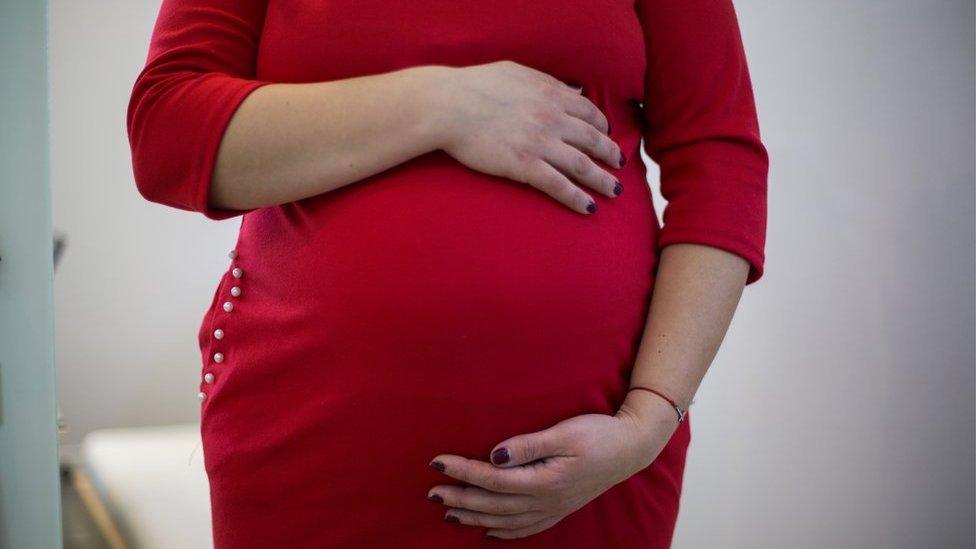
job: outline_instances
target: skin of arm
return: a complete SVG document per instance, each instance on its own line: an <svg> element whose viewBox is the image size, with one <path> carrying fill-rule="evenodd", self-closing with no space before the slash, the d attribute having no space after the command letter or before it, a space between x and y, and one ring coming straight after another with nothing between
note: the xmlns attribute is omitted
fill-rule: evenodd
<svg viewBox="0 0 976 549"><path fill-rule="evenodd" d="M674 244L665 247L662 253L649 313L631 380L631 385L641 385L657 389L669 396L683 409L687 409L726 334L743 291L750 265L739 256L713 247L693 244ZM654 427L663 403L670 415L676 417L674 409L658 396L642 391L631 391L621 406L620 414L632 416L635 421Z"/></svg>
<svg viewBox="0 0 976 549"><path fill-rule="evenodd" d="M616 415L587 414L568 419L542 431L513 437L496 445L488 462L450 454L436 455L430 466L469 485L440 484L428 491L428 499L448 506L446 520L487 528L486 536L505 539L525 537L547 529L615 485L651 464L668 442L678 425L676 412L663 398L645 391L630 391ZM714 247L686 243L668 245L662 251L653 295L631 382L661 390L683 407L687 407L714 357L726 333L742 293L750 265L739 256Z"/></svg>
<svg viewBox="0 0 976 549"><path fill-rule="evenodd" d="M434 133L429 126L428 107L424 104L422 92L433 70L423 67L358 78L307 84L270 84L257 89L244 100L230 121L220 146L211 186L210 202L214 206L231 209L246 209L285 203L320 194L367 177L435 149Z"/></svg>

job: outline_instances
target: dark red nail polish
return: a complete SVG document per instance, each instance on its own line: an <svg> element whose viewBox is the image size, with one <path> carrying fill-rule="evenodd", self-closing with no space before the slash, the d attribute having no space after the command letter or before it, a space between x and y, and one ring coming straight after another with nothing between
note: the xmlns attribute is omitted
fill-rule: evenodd
<svg viewBox="0 0 976 549"><path fill-rule="evenodd" d="M440 472L444 472L446 470L446 466L442 463L438 461L435 460L430 463L430 466L436 470Z"/></svg>
<svg viewBox="0 0 976 549"><path fill-rule="evenodd" d="M595 202L591 202L586 206L586 211L591 214L595 213L597 210L597 206Z"/></svg>
<svg viewBox="0 0 976 549"><path fill-rule="evenodd" d="M611 134L611 125L608 121L608 126L607 133L608 135Z"/></svg>
<svg viewBox="0 0 976 549"><path fill-rule="evenodd" d="M498 465L508 463L510 460L510 455L508 449L503 447L492 452L491 456L491 460L494 464Z"/></svg>
<svg viewBox="0 0 976 549"><path fill-rule="evenodd" d="M621 194L623 190L623 188L620 182L616 182L614 187L613 189L613 193L616 197L617 196Z"/></svg>
<svg viewBox="0 0 976 549"><path fill-rule="evenodd" d="M625 155L621 152L620 157L619 163L620 167L622 167L626 164L627 160Z"/></svg>
<svg viewBox="0 0 976 549"><path fill-rule="evenodd" d="M429 502L430 501L431 501L435 503L444 503L444 502L443 498L439 495L437 494L433 494L428 497Z"/></svg>
<svg viewBox="0 0 976 549"><path fill-rule="evenodd" d="M486 534L486 538L493 539L501 539L496 536L491 534Z"/></svg>
<svg viewBox="0 0 976 549"><path fill-rule="evenodd" d="M447 522L454 523L459 523L460 519L456 516L451 514L447 514L445 517L445 521Z"/></svg>

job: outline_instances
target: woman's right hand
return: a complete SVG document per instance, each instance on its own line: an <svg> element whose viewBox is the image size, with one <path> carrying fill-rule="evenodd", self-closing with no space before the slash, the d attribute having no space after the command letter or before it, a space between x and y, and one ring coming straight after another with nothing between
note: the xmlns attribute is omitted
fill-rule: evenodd
<svg viewBox="0 0 976 549"><path fill-rule="evenodd" d="M596 204L583 186L613 198L622 192L622 185L604 166L619 169L626 161L620 148L608 135L608 123L604 114L576 89L547 74L511 61L501 61L486 64L438 70L437 82L432 85L437 106L433 111L440 138L437 146L468 167L487 174L503 177L530 185L579 213L595 213Z"/></svg>

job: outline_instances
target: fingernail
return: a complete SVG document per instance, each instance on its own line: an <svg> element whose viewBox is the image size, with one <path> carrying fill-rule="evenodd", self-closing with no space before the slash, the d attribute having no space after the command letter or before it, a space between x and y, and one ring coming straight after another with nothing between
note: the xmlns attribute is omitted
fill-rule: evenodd
<svg viewBox="0 0 976 549"><path fill-rule="evenodd" d="M586 211L591 214L594 214L597 210L597 206L595 202L591 202L586 206Z"/></svg>
<svg viewBox="0 0 976 549"><path fill-rule="evenodd" d="M620 157L619 163L620 167L622 167L626 164L627 160L625 155L621 152Z"/></svg>
<svg viewBox="0 0 976 549"><path fill-rule="evenodd" d="M496 536L492 534L486 534L486 538L495 539L501 539Z"/></svg>
<svg viewBox="0 0 976 549"><path fill-rule="evenodd" d="M491 456L491 460L495 465L508 463L510 459L510 455L508 450L505 446L492 452Z"/></svg>
<svg viewBox="0 0 976 549"><path fill-rule="evenodd" d="M452 514L448 514L444 517L446 522L455 523L459 523L460 519L456 516Z"/></svg>
<svg viewBox="0 0 976 549"><path fill-rule="evenodd" d="M623 188L620 182L618 180L615 185L613 189L613 194L616 196L621 194L623 190Z"/></svg>
<svg viewBox="0 0 976 549"><path fill-rule="evenodd" d="M442 462L435 460L431 462L430 461L430 466L436 470L440 472L444 472L446 469L446 467Z"/></svg>
<svg viewBox="0 0 976 549"><path fill-rule="evenodd" d="M428 497L428 500L437 503L444 503L444 502L443 498L439 495L437 494L433 494Z"/></svg>
<svg viewBox="0 0 976 549"><path fill-rule="evenodd" d="M611 132L611 125L608 121L608 125L607 134L609 135Z"/></svg>

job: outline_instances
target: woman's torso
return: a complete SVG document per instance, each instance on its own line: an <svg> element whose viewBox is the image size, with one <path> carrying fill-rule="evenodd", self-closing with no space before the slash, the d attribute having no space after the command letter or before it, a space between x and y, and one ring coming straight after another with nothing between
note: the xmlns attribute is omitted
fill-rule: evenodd
<svg viewBox="0 0 976 549"><path fill-rule="evenodd" d="M658 226L638 149L641 135L639 107L645 69L643 34L630 1L539 2L447 0L394 3L356 0L269 2L257 63L257 78L277 82L311 82L379 73L422 64L471 65L509 58L578 85L609 118L613 137L631 161L615 172L626 190L613 200L591 191L600 208L595 215L578 215L531 187L472 171L442 152L431 153L328 194L244 215L233 265L242 269L241 279L225 273L199 332L206 367L221 371L202 412L211 484L266 465L268 450L281 458L279 465L308 471L301 452L320 443L336 452L314 475L266 485L265 489L304 506L343 507L348 528L358 513L391 512L393 522L370 530L379 538L400 519L414 521L409 511L354 497L360 490L402 490L401 496L418 502L435 482L445 482L425 466L439 452L485 457L496 442L586 412L613 413L622 397L640 339L652 287ZM250 497L230 481L220 487L228 501ZM230 314L220 308L234 284L243 290ZM621 536L653 531L653 520L620 530ZM299 487L316 479L330 489L311 495ZM206 363L218 348L227 358L220 366ZM381 462L377 454L392 448L393 463ZM210 337L216 327L227 333L219 342ZM481 535L459 530L457 541ZM411 539L424 540L421 529Z"/></svg>

